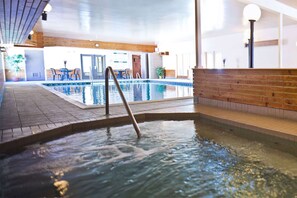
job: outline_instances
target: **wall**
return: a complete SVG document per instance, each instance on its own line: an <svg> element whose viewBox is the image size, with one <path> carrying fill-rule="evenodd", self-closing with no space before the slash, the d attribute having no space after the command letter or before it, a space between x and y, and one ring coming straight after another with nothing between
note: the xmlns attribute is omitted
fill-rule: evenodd
<svg viewBox="0 0 297 198"><path fill-rule="evenodd" d="M245 37L246 37L244 33L239 33L235 34L224 35L213 37L204 37L202 40L202 49L203 67L206 67L204 53L207 52L213 53L214 52L222 54L222 59L226 58L226 68L248 68L248 49L244 47ZM170 56L163 58L163 65L167 68L174 68L173 64L177 67L187 68L188 64L186 63L178 64L177 56L182 57L189 54L190 56L190 65L191 67L195 66L195 41L194 38L186 42L159 43L158 48L162 51L169 51ZM297 38L297 25L292 25L283 27L283 68L292 68L297 67L297 48L296 44ZM254 62L255 68L278 68L278 46L264 46L262 47L255 47L254 52ZM278 39L278 28L271 28L269 29L255 30L255 41Z"/></svg>
<svg viewBox="0 0 297 198"><path fill-rule="evenodd" d="M162 66L162 57L158 54L160 53L151 53L149 54L148 55L149 72L149 77L150 79L154 79L158 78L158 77L156 73L156 68L160 66Z"/></svg>
<svg viewBox="0 0 297 198"><path fill-rule="evenodd" d="M20 66L20 71L19 71L16 73L14 69L10 67L8 66L10 65L5 64L4 70L5 72L5 77L6 81L22 81L26 80L26 74L25 61L23 62L18 64L19 68ZM24 49L25 48L17 48L13 47L11 48L6 48L6 56L12 56L10 55L20 54L24 56L25 58Z"/></svg>
<svg viewBox="0 0 297 198"><path fill-rule="evenodd" d="M169 55L166 55L162 56L162 62L163 68L164 66L166 70L169 70L175 73L175 77L184 76L182 77L186 76L191 79L192 79L192 70L195 66L195 44L194 40L190 41L180 42L173 43L175 42L166 43L162 42L158 44L159 51L161 52L165 51L169 51Z"/></svg>
<svg viewBox="0 0 297 198"><path fill-rule="evenodd" d="M199 103L234 109L237 110L242 110L256 113L267 114L274 116L289 118L297 120L297 69L194 69L194 93L195 103Z"/></svg>
<svg viewBox="0 0 297 198"><path fill-rule="evenodd" d="M3 101L4 91L4 69L3 58L3 54L4 53L0 52L0 106L1 108L2 99Z"/></svg>
<svg viewBox="0 0 297 198"><path fill-rule="evenodd" d="M105 56L106 66L111 66L115 69L124 69L128 68L132 69L132 56L133 54L137 55L141 55L142 76L146 76L146 53L142 52L124 51L115 50L93 49L82 48L66 47L44 47L44 60L45 70L49 70L50 68L54 68L58 69L64 67L64 60L67 60L67 69L81 68L81 54L106 55ZM121 64L115 64L114 62L115 56L114 52L118 53L120 52L127 53L127 63Z"/></svg>

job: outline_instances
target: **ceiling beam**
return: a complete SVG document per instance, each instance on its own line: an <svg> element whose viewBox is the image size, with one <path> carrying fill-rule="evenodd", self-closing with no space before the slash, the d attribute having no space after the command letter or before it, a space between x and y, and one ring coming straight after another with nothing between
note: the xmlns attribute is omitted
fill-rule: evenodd
<svg viewBox="0 0 297 198"><path fill-rule="evenodd" d="M297 9L294 8L278 1L274 0L237 0L246 3L251 3L256 4L264 9L270 10L275 12L280 13L289 17L295 20L297 20Z"/></svg>

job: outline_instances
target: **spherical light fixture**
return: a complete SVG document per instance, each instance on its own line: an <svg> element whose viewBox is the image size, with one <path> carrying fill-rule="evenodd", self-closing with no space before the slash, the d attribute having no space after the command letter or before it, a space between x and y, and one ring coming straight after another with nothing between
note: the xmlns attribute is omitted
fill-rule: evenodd
<svg viewBox="0 0 297 198"><path fill-rule="evenodd" d="M245 7L243 11L243 15L245 19L250 20L258 21L260 19L261 15L261 10L258 5L253 4L249 4L246 6Z"/></svg>

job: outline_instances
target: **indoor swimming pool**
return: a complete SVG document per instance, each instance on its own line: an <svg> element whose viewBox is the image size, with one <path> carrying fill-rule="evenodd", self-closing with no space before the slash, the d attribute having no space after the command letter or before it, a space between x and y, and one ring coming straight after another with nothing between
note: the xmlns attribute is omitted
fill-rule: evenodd
<svg viewBox="0 0 297 198"><path fill-rule="evenodd" d="M247 133L243 130L218 125L203 119L197 120L175 121L156 121L140 123L142 138L137 140L133 127L128 125L92 130L75 134L56 140L30 146L20 153L0 158L0 194L4 197L49 197L63 196L68 197L204 197L297 197L297 169L296 146L290 151L286 152L275 149L274 145L283 145L279 142L267 143L255 134L237 135Z"/></svg>
<svg viewBox="0 0 297 198"><path fill-rule="evenodd" d="M140 81L119 81L122 90L128 103L129 102L147 101L160 100L173 98L188 97L193 96L193 90L192 83L170 82L151 81L147 80ZM44 84L49 90L61 93L71 99L77 101L86 105L105 105L105 87L104 82L97 82L95 83L63 83L61 84L57 83L53 84L49 83ZM121 99L117 89L115 85L110 81L109 90L109 99L111 104L121 103Z"/></svg>

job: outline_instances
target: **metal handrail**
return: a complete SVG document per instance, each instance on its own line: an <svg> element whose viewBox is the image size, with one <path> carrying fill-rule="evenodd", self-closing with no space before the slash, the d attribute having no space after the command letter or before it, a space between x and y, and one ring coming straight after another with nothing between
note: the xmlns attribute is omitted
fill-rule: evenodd
<svg viewBox="0 0 297 198"><path fill-rule="evenodd" d="M137 72L135 76L136 76L136 79L139 78L137 79L141 79L141 77L139 73Z"/></svg>
<svg viewBox="0 0 297 198"><path fill-rule="evenodd" d="M129 116L131 120L135 130L138 138L140 138L140 130L135 118L129 106L121 89L117 79L113 71L112 67L108 66L105 71L105 86L106 104L106 115L109 115L109 78L108 80L109 72L110 72L113 78L115 84L118 90L123 103Z"/></svg>

